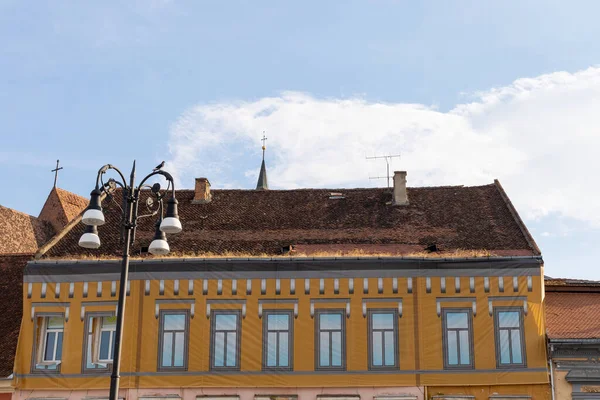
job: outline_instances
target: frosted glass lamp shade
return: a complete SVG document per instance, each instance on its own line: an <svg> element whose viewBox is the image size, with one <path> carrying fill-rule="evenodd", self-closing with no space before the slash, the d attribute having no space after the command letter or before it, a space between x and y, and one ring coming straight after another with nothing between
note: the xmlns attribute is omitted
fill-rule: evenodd
<svg viewBox="0 0 600 400"><path fill-rule="evenodd" d="M178 233L182 231L182 226L180 220L177 218L172 217L168 217L163 219L162 223L160 225L160 230L165 233L170 234Z"/></svg>
<svg viewBox="0 0 600 400"><path fill-rule="evenodd" d="M166 240L162 239L154 239L151 243L148 249L149 252L154 255L165 255L169 253L170 249L168 244Z"/></svg>
<svg viewBox="0 0 600 400"><path fill-rule="evenodd" d="M91 225L98 226L105 224L105 219L102 211L97 209L87 209L84 213L82 218L82 222L87 225Z"/></svg>
<svg viewBox="0 0 600 400"><path fill-rule="evenodd" d="M91 249L98 249L101 244L100 240L96 226L91 225L86 228L84 233L81 237L78 243L80 247Z"/></svg>

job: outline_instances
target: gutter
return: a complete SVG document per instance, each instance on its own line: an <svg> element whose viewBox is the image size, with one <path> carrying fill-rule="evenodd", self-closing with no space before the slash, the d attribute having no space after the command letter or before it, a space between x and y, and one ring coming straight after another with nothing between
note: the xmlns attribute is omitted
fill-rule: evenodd
<svg viewBox="0 0 600 400"><path fill-rule="evenodd" d="M596 338L582 338L580 339L548 339L549 343L554 344L600 344L600 339Z"/></svg>
<svg viewBox="0 0 600 400"><path fill-rule="evenodd" d="M147 258L131 259L130 263L138 263L155 264L168 262L185 263L213 263L230 262L234 263L246 261L253 262L290 262L333 261L361 261L370 262L374 261L391 262L405 262L436 263L444 262L448 263L469 262L477 263L488 262L513 261L523 261L533 264L537 261L537 264L544 262L541 256L502 256L480 257L450 258L418 257L353 257L349 256L347 257L213 257L209 258L191 257L177 257ZM101 264L121 264L122 260L117 258L109 259L52 259L39 260L36 254L36 260L27 262L30 264L92 264L96 263Z"/></svg>
<svg viewBox="0 0 600 400"><path fill-rule="evenodd" d="M551 392L551 396L552 400L555 400L555 389L554 374L554 370L552 357L553 349L554 351L553 345L550 345L549 359L550 367L550 378Z"/></svg>

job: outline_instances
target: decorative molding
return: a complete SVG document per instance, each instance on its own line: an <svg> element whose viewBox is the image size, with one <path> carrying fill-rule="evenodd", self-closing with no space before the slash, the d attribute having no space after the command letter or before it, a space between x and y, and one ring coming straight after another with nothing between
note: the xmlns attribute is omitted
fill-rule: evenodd
<svg viewBox="0 0 600 400"><path fill-rule="evenodd" d="M190 317L194 319L195 311L195 299L155 299L155 318L158 319L159 315L159 311L160 305L167 304L190 304Z"/></svg>
<svg viewBox="0 0 600 400"><path fill-rule="evenodd" d="M441 317L441 303L466 302L470 302L474 317L478 316L477 315L477 308L476 297L455 297L441 298L437 297L436 300L436 312L438 317Z"/></svg>
<svg viewBox="0 0 600 400"><path fill-rule="evenodd" d="M526 296L488 296L488 312L491 317L493 313L493 302L504 301L520 302L521 300L523 303L523 307L524 315L527 316L528 312L528 304Z"/></svg>
<svg viewBox="0 0 600 400"><path fill-rule="evenodd" d="M315 304L318 303L344 303L345 305L345 309L347 318L350 318L350 299L348 298L327 298L323 299L319 298L320 299L311 299L310 302L310 314L311 318L314 318L315 308Z"/></svg>
<svg viewBox="0 0 600 400"><path fill-rule="evenodd" d="M401 319L403 310L402 302L402 298L362 298L362 314L365 319L367 315L367 308L368 310L367 303L397 303L397 309L398 315Z"/></svg>

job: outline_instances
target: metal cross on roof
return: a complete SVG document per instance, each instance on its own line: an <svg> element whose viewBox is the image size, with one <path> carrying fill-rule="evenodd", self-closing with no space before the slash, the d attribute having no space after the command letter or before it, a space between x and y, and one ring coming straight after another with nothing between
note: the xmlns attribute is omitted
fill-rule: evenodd
<svg viewBox="0 0 600 400"><path fill-rule="evenodd" d="M54 185L55 188L57 184L58 171L63 169L63 167L59 167L59 160L57 160L56 168L52 170L51 171L51 172L55 172Z"/></svg>
<svg viewBox="0 0 600 400"><path fill-rule="evenodd" d="M263 131L263 138L261 140L263 143L262 147L263 153L263 160L264 158L264 154L266 147L265 143L267 139L267 137L265 135L265 131Z"/></svg>

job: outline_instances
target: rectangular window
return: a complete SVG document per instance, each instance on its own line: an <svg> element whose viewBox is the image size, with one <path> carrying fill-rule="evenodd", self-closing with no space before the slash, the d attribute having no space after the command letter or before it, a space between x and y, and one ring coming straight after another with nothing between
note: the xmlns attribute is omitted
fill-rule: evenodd
<svg viewBox="0 0 600 400"><path fill-rule="evenodd" d="M473 345L472 318L471 309L444 309L442 316L443 330L444 368L473 368Z"/></svg>
<svg viewBox="0 0 600 400"><path fill-rule="evenodd" d="M186 370L187 366L189 319L189 312L185 310L164 310L160 312L160 325L159 340L158 367L159 370Z"/></svg>
<svg viewBox="0 0 600 400"><path fill-rule="evenodd" d="M315 348L316 358L315 356L316 369L324 369L345 370L345 311L341 310L317 310L315 315L316 333Z"/></svg>
<svg viewBox="0 0 600 400"><path fill-rule="evenodd" d="M64 318L62 314L60 315L52 315L40 316L35 319L34 355L35 359L33 370L38 370L58 371L62 356L63 339L64 329Z"/></svg>
<svg viewBox="0 0 600 400"><path fill-rule="evenodd" d="M116 316L109 312L92 312L86 314L86 322L85 329L87 333L84 342L84 372L87 370L95 371L108 370L113 358L114 346L116 327Z"/></svg>
<svg viewBox="0 0 600 400"><path fill-rule="evenodd" d="M293 319L291 311L265 311L263 314L263 368L266 369L292 370L293 336Z"/></svg>
<svg viewBox="0 0 600 400"><path fill-rule="evenodd" d="M239 370L240 366L240 311L212 311L211 316L211 369Z"/></svg>
<svg viewBox="0 0 600 400"><path fill-rule="evenodd" d="M525 346L523 332L523 317L521 308L494 308L495 317L496 351L497 367L503 367L526 366L525 353Z"/></svg>
<svg viewBox="0 0 600 400"><path fill-rule="evenodd" d="M394 368L398 368L398 329L397 312L390 310L368 310L369 348L369 368L373 369Z"/></svg>

